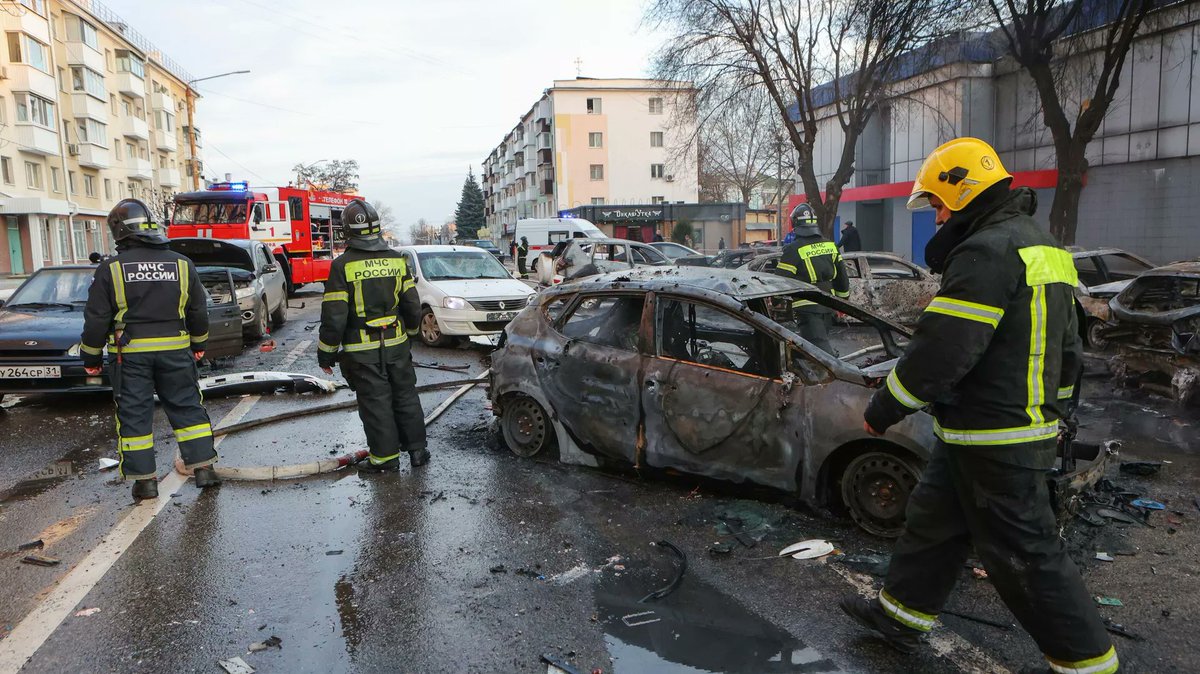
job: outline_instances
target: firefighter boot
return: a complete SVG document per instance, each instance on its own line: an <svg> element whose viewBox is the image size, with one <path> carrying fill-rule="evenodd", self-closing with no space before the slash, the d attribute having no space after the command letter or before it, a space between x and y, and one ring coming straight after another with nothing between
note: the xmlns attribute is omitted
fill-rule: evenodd
<svg viewBox="0 0 1200 674"><path fill-rule="evenodd" d="M369 460L358 463L358 469L360 473L389 473L398 472L400 468L398 458L393 458L384 462L376 464Z"/></svg>
<svg viewBox="0 0 1200 674"><path fill-rule="evenodd" d="M840 603L842 610L862 626L894 649L906 654L915 652L921 644L922 632L903 625L887 615L880 606L878 600L868 600L858 595L845 596Z"/></svg>
<svg viewBox="0 0 1200 674"><path fill-rule="evenodd" d="M151 478L149 479L141 479L135 480L132 489L132 495L135 500L154 499L158 497L157 479Z"/></svg>
<svg viewBox="0 0 1200 674"><path fill-rule="evenodd" d="M203 489L219 485L221 481L212 467L202 467L194 469L194 482L197 487Z"/></svg>
<svg viewBox="0 0 1200 674"><path fill-rule="evenodd" d="M430 452L426 449L421 449L419 450L412 451L409 453L410 463L414 468L423 466L429 462L430 458Z"/></svg>

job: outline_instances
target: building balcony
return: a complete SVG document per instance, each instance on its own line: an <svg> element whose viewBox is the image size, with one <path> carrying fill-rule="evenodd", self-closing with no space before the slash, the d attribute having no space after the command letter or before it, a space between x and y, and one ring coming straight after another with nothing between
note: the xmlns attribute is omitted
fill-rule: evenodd
<svg viewBox="0 0 1200 674"><path fill-rule="evenodd" d="M538 145L539 150L549 150L552 146L552 138L549 132L538 133Z"/></svg>
<svg viewBox="0 0 1200 674"><path fill-rule="evenodd" d="M145 159L137 158L127 158L125 161L128 177L136 180L151 180L154 176L150 161Z"/></svg>
<svg viewBox="0 0 1200 674"><path fill-rule="evenodd" d="M133 116L127 116L121 120L119 126L122 136L136 138L140 140L149 140L150 136L148 125L146 121Z"/></svg>
<svg viewBox="0 0 1200 674"><path fill-rule="evenodd" d="M150 95L150 103L151 109L167 111L175 115L176 109L172 97L168 94L160 92L156 92Z"/></svg>
<svg viewBox="0 0 1200 674"><path fill-rule="evenodd" d="M54 77L43 72L32 66L18 63L19 64L9 64L3 67L9 78L5 88L12 91L30 92L53 101L58 100L57 84Z"/></svg>
<svg viewBox="0 0 1200 674"><path fill-rule="evenodd" d="M106 73L106 63L103 54L82 42L68 41L66 44L67 62L71 65L80 65L85 66L99 73Z"/></svg>
<svg viewBox="0 0 1200 674"><path fill-rule="evenodd" d="M542 166L551 165L553 162L553 151L550 149L540 149L538 152L537 162L538 166Z"/></svg>
<svg viewBox="0 0 1200 674"><path fill-rule="evenodd" d="M84 93L75 93L71 95L72 109L76 118L80 118L84 117L107 123L109 114L109 107L105 102Z"/></svg>
<svg viewBox="0 0 1200 674"><path fill-rule="evenodd" d="M541 190L542 194L548 196L553 195L554 191L554 180L542 180Z"/></svg>
<svg viewBox="0 0 1200 674"><path fill-rule="evenodd" d="M144 79L130 72L122 72L109 76L108 80L115 88L118 92L134 97L141 98L145 98L146 94L145 82Z"/></svg>
<svg viewBox="0 0 1200 674"><path fill-rule="evenodd" d="M158 168L154 170L154 177L157 184L161 187L167 187L176 188L181 185L180 171L176 168Z"/></svg>
<svg viewBox="0 0 1200 674"><path fill-rule="evenodd" d="M72 144L68 146L70 154L76 156L80 166L88 168L106 169L112 166L111 156L109 148L88 143L82 143L78 144Z"/></svg>
<svg viewBox="0 0 1200 674"><path fill-rule="evenodd" d="M183 127L184 143L186 146L189 142L189 135L194 135L194 143L197 148L202 148L203 146L201 130L197 127L193 129L193 128L186 126Z"/></svg>
<svg viewBox="0 0 1200 674"><path fill-rule="evenodd" d="M33 124L23 123L16 123L15 128L16 140L21 151L48 156L58 155L60 151L58 133Z"/></svg>
<svg viewBox="0 0 1200 674"><path fill-rule="evenodd" d="M178 143L175 132L159 129L155 131L155 140L156 148L161 151L172 152L176 152L178 148Z"/></svg>

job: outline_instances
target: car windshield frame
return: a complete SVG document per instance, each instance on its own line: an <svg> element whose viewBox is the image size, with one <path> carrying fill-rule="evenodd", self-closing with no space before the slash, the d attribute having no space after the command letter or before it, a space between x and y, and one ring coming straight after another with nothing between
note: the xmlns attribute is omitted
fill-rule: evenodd
<svg viewBox="0 0 1200 674"><path fill-rule="evenodd" d="M472 250L432 251L416 251L415 253L422 277L431 282L454 280L499 280L512 278L509 272L486 250L476 248ZM479 261L480 271L493 271L492 275L464 273L446 273L455 271L448 260L465 260L471 258ZM444 273L431 273L431 269L441 271Z"/></svg>
<svg viewBox="0 0 1200 674"><path fill-rule="evenodd" d="M25 308L29 309L63 307L69 308L86 304L88 293L95 270L86 268L77 269L43 269L38 271L17 289L4 305L4 309L14 309ZM70 292L66 296L60 295L52 297L46 295L45 290L50 288L50 284L56 283L57 279L63 279L72 275L78 277L80 281L71 290L83 289L81 293ZM42 292L41 296L32 296L36 292Z"/></svg>
<svg viewBox="0 0 1200 674"><path fill-rule="evenodd" d="M251 212L248 202L230 201L191 201L176 204L172 214L171 225L224 224L248 224Z"/></svg>

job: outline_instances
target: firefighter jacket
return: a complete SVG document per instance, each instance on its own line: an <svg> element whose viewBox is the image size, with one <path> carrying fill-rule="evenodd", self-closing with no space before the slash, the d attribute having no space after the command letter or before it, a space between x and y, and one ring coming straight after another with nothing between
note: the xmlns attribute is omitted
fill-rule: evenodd
<svg viewBox="0 0 1200 674"><path fill-rule="evenodd" d="M986 447L999 457L1004 447L1053 439L1082 364L1073 293L1078 278L1071 256L1030 217L1036 209L1036 195L1026 188L1009 191L1006 184L995 194L982 193L976 201L988 199L963 222L952 219L942 228L960 228L961 234L949 231L952 246L944 257L940 290L925 310L905 353L867 408L866 421L880 433L907 415L932 405L936 436L949 445Z"/></svg>
<svg viewBox="0 0 1200 674"><path fill-rule="evenodd" d="M776 273L815 285L822 290L841 298L847 298L849 294L849 281L844 262L835 244L818 234L807 235L798 233L793 242L784 248L777 266ZM798 301L796 306L813 304L807 301Z"/></svg>
<svg viewBox="0 0 1200 674"><path fill-rule="evenodd" d="M197 353L205 349L208 337L207 295L194 265L188 258L169 250L165 244L147 244L138 242L120 245L118 254L100 263L94 275L84 312L85 320L80 349L84 366L95 367L100 366L105 345L119 344L122 353L139 353L190 348Z"/></svg>
<svg viewBox="0 0 1200 674"><path fill-rule="evenodd" d="M323 297L317 361L321 367L331 367L336 361L339 350L348 354L376 351L382 347L399 345L407 341L409 335L416 334L421 316L421 306L415 283L401 254L384 246L377 250L369 250L352 240L346 252L333 261Z"/></svg>

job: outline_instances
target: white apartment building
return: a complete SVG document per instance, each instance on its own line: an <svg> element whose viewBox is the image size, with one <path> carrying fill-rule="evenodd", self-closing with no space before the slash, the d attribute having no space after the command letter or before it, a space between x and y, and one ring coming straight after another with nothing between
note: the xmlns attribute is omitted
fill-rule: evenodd
<svg viewBox="0 0 1200 674"><path fill-rule="evenodd" d="M637 79L579 79L555 81L483 162L483 188L487 223L492 232L509 236L518 218L555 217L561 212L585 205L622 204L694 203L698 197L697 147L694 118L688 115L695 92L690 83Z"/></svg>
<svg viewBox="0 0 1200 674"><path fill-rule="evenodd" d="M0 70L0 278L26 275L46 265L87 261L90 252L112 250L105 222L108 211L122 198L138 197L159 211L179 189L190 189L203 164L189 152L189 133L199 142L199 130L187 128L188 109L196 94L187 87L192 77L109 9L96 0L22 0L4 3L0 17L6 40L5 58Z"/></svg>

